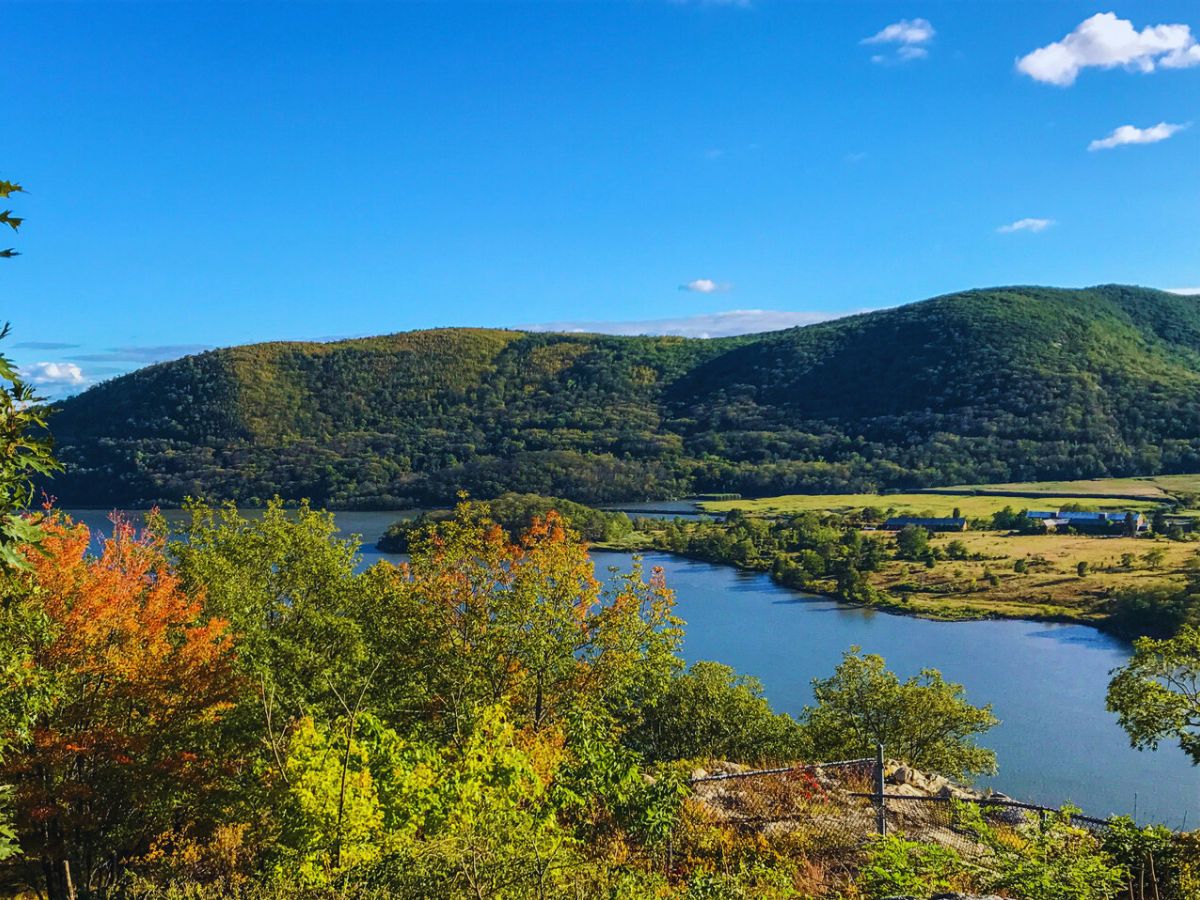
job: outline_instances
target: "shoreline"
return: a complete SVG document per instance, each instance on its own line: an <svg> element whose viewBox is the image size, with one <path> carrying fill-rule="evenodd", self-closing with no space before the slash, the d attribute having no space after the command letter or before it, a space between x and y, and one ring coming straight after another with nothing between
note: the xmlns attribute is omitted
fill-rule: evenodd
<svg viewBox="0 0 1200 900"><path fill-rule="evenodd" d="M1084 625L1129 644L1133 639L1130 635L1109 627L1106 620L1086 615L1076 615L1066 612L1041 612L1034 608L1013 612L978 610L958 607L940 612L915 608L895 598L876 603L847 600L833 592L816 587L799 588L779 581L770 569L680 552L643 542L618 543L595 542L588 544L589 553L640 553L655 552L714 565L727 566L738 571L766 575L774 586L832 601L850 608L860 608L930 621L945 622L994 621L1016 620L1058 624ZM375 514L399 516L421 511L413 509L372 510L354 509L339 510L329 509L330 514ZM144 513L149 509L112 510L107 508L73 507L64 511L96 514L113 512ZM385 553L393 551L380 550L377 543L359 534L363 546ZM240 507L244 512L258 512L262 507ZM181 507L159 508L163 512L180 512Z"/></svg>
<svg viewBox="0 0 1200 900"><path fill-rule="evenodd" d="M1065 614L1039 614L1032 611L1028 614L1008 615L997 613L986 613L955 615L935 615L911 608L897 600L875 604L847 600L831 592L815 588L797 588L781 583L769 569L741 565L733 561L715 560L699 556L651 546L631 547L612 546L598 543L587 546L589 553L658 553L717 566L724 566L743 572L766 576L775 586L788 590L835 602L848 608L868 609L894 615L950 624L962 622L997 621L1021 621L1088 626L1130 645L1133 641L1129 636L1106 627L1103 620Z"/></svg>

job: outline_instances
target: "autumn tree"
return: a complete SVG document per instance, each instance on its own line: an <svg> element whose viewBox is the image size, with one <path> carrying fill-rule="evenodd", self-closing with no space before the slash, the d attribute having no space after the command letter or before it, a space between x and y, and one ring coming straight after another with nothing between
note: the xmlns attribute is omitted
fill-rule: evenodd
<svg viewBox="0 0 1200 900"><path fill-rule="evenodd" d="M388 658L378 675L384 704L400 718L415 717L438 733L452 735L470 730L476 710L501 702L509 703L516 721L536 730L560 718L566 710L580 703L598 704L619 716L641 705L649 694L662 691L678 663L679 622L671 614L673 599L658 572L646 579L640 568L605 585L598 580L585 547L553 511L514 541L487 516L486 506L463 503L453 519L434 524L412 540L412 563L401 569L380 565L370 572L361 595L369 606L370 638Z"/></svg>
<svg viewBox="0 0 1200 900"><path fill-rule="evenodd" d="M139 534L119 520L98 558L86 555L91 536L87 528L53 513L41 523L46 535L39 549L24 550L28 566L21 595L9 601L21 606L33 627L25 631L23 653L41 702L25 735L5 734L17 744L0 771L2 778L16 786L17 823L21 844L36 875L31 884L53 899L98 889L116 878L121 863L185 813L192 822L200 817L195 803L235 764L217 746L217 725L232 699L231 643L225 621L207 616L202 592L185 590L165 555L163 538L152 533Z"/></svg>

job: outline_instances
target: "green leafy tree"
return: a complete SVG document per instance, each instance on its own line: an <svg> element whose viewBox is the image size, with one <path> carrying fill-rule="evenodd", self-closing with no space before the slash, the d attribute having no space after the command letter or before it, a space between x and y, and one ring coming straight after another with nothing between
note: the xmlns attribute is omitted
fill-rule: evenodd
<svg viewBox="0 0 1200 900"><path fill-rule="evenodd" d="M767 761L790 761L807 757L810 750L803 730L791 716L774 713L763 695L761 683L753 677L737 674L732 668L716 662L699 661L673 679L664 694L644 712L643 720L628 737L630 744L651 760L699 758L742 762L755 764Z"/></svg>
<svg viewBox="0 0 1200 900"><path fill-rule="evenodd" d="M874 753L877 742L883 744L887 754L919 768L960 778L993 773L997 767L995 753L976 744L974 739L999 723L988 705L979 708L967 702L961 685L946 682L937 670L927 669L904 682L887 669L881 656L861 653L858 647L850 648L831 678L812 681L817 706L806 706L802 716L817 758L829 760L866 757Z"/></svg>
<svg viewBox="0 0 1200 900"><path fill-rule="evenodd" d="M283 826L282 843L286 850L279 864L299 873L301 882L308 885L325 884L343 868L376 861L384 849L384 816L366 748L358 741L346 738L341 729L327 730L320 727L310 718L304 718L295 725L290 736L282 795L277 806Z"/></svg>
<svg viewBox="0 0 1200 900"><path fill-rule="evenodd" d="M929 553L929 532L922 527L911 525L906 525L897 532L896 537L897 554L900 558L910 560L920 560L926 558Z"/></svg>
<svg viewBox="0 0 1200 900"><path fill-rule="evenodd" d="M14 232L18 231L24 220L12 214L12 210L5 210L0 213L0 225L8 225ZM7 200L13 193L24 193L23 189L19 184L5 180L0 180L0 199ZM0 258L11 258L20 254L12 248L0 250Z"/></svg>
<svg viewBox="0 0 1200 900"><path fill-rule="evenodd" d="M1147 567L1151 569L1157 569L1161 568L1166 558L1167 554L1166 550L1160 547L1155 547L1143 554L1142 558Z"/></svg>
<svg viewBox="0 0 1200 900"><path fill-rule="evenodd" d="M35 497L35 480L61 470L61 466L53 455L52 442L47 429L47 413L34 389L22 380L14 364L0 353L0 569L6 572L26 567L26 562L17 550L19 546L37 544L43 535L35 521L26 515ZM0 341L10 334L10 326L6 323L0 330Z"/></svg>
<svg viewBox="0 0 1200 900"><path fill-rule="evenodd" d="M303 504L297 510L287 510L275 499L259 517L242 516L232 504L217 508L192 502L171 546L177 570L188 589L204 592L210 612L228 620L238 646L237 663L245 689L230 722L247 740L271 749L270 761L280 767L287 723L310 715L322 724L346 714L345 706L358 696L378 660L369 656L363 623L354 611L359 589L357 541L339 539L332 516ZM166 522L159 517L153 527L165 532Z"/></svg>
<svg viewBox="0 0 1200 900"><path fill-rule="evenodd" d="M28 562L20 547L40 544L45 532L28 513L35 494L34 480L62 470L53 453L44 410L34 389L22 380L12 360L0 353L0 577L6 593L11 593L13 575L28 568ZM43 616L21 604L5 602L0 612L0 764L15 745L29 738L31 724L46 700L46 687L32 672L29 638L45 631L47 624ZM12 790L0 784L0 862L17 854L19 850L9 812ZM8 210L0 211L0 223L18 231L23 220ZM18 184L0 180L0 200L23 191ZM0 250L0 258L10 258L19 254L12 248ZM10 324L0 326L0 341L10 335Z"/></svg>
<svg viewBox="0 0 1200 900"><path fill-rule="evenodd" d="M1107 704L1129 736L1132 746L1141 749L1154 749L1164 740L1176 740L1196 765L1200 763L1200 627L1185 624L1175 637L1167 639L1140 638L1134 642L1134 653L1127 663L1116 670L1107 692Z"/></svg>

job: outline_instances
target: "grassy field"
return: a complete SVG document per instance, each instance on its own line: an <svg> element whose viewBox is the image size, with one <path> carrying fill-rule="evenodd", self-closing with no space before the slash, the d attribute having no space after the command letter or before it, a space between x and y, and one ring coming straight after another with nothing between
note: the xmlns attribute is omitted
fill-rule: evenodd
<svg viewBox="0 0 1200 900"><path fill-rule="evenodd" d="M1200 474L1180 474L1176 475L1143 476L1123 478L1109 478L1066 481L1001 483L995 484L957 485L945 489L965 492L984 491L999 491L1038 494L1056 494L1061 496L1084 495L1136 495L1151 500L1161 499L1165 501L1178 494L1200 494Z"/></svg>
<svg viewBox="0 0 1200 900"><path fill-rule="evenodd" d="M970 532L933 537L932 546L944 548L954 539L965 543L969 555L980 559L938 561L932 569L922 564L893 560L869 577L872 583L900 600L914 614L945 618L1012 617L1031 618L1066 618L1098 622L1103 616L1103 601L1111 592L1124 588L1183 582L1185 564L1197 554L1198 543L1137 538L1060 535L1019 536L992 532ZM1145 555L1158 549L1164 552L1161 562L1148 561ZM1013 570L1018 559L1024 559L1028 571L1019 574ZM1089 572L1081 577L1076 573L1079 562L1087 562ZM1133 554L1133 565L1122 566L1122 554ZM999 580L995 585L989 583L989 573Z"/></svg>
<svg viewBox="0 0 1200 900"><path fill-rule="evenodd" d="M960 495L914 494L861 494L787 495L750 500L712 501L699 504L706 512L721 513L736 508L750 514L771 516L809 511L824 511L843 512L872 507L902 515L949 516L956 507L968 518L986 517L1008 505L1013 508L1055 509L1068 504L1076 504L1091 509L1148 510L1162 504L1156 499L1132 500L1109 499L1084 500L1065 494L1055 497L1005 497L965 493Z"/></svg>

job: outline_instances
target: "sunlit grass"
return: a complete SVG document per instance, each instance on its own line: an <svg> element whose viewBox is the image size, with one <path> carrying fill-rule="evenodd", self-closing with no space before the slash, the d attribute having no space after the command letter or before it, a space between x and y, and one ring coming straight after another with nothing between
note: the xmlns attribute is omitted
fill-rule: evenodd
<svg viewBox="0 0 1200 900"><path fill-rule="evenodd" d="M705 502L700 504L706 512L721 513L736 508L751 514L764 515L792 514L805 511L851 512L871 507L884 511L891 510L900 515L932 516L939 517L950 516L956 508L968 518L986 517L1007 506L1014 508L1055 509L1071 504L1098 510L1149 510L1162 504L1157 500L1083 499L1065 494L1057 497L1026 497L992 496L966 493L954 495L938 494L797 494L746 500Z"/></svg>

